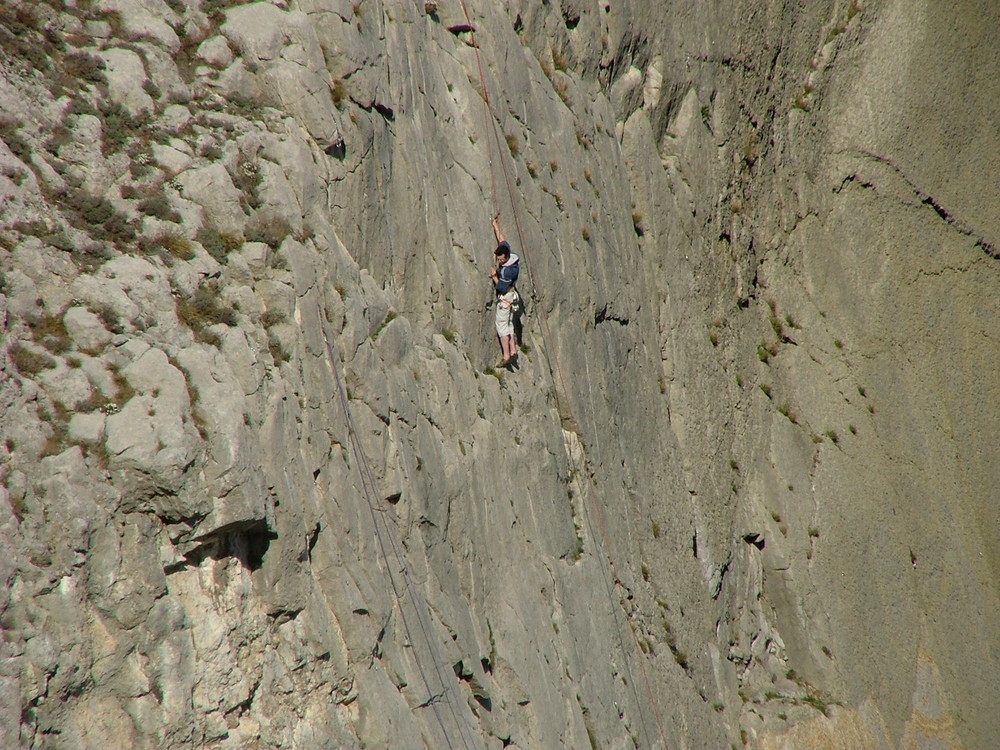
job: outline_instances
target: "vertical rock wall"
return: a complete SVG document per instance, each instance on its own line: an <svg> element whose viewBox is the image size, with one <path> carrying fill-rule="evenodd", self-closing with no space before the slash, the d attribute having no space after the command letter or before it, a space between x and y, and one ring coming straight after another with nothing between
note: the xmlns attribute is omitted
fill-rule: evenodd
<svg viewBox="0 0 1000 750"><path fill-rule="evenodd" d="M85 4L9 3L3 10L0 171L3 276L2 501L0 744L6 747L875 747L985 746L999 729L990 707L997 656L995 407L997 250L989 44L991 6L840 2L815 4L580 2L265 2L104 0ZM496 211L524 264L520 289L529 302L519 371L493 370L490 216Z"/></svg>

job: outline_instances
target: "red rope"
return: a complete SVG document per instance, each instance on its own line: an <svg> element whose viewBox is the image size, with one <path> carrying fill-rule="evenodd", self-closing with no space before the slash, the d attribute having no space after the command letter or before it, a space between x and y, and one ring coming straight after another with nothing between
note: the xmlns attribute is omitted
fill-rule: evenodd
<svg viewBox="0 0 1000 750"><path fill-rule="evenodd" d="M491 179L493 210L491 217L498 217L500 212L495 172L493 164L493 141L489 136L491 129L490 119L492 112L492 107L489 97L489 92L479 49L479 45L474 25L473 25L464 0L460 1L467 25L470 29L470 36L476 59L484 102L484 134L487 138L489 168ZM499 146L497 150L499 158Z"/></svg>

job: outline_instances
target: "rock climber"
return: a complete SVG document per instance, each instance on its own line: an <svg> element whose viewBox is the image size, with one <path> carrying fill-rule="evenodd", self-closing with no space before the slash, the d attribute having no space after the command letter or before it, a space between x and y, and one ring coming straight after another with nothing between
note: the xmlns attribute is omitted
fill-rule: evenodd
<svg viewBox="0 0 1000 750"><path fill-rule="evenodd" d="M499 224L499 216L494 216L491 221L497 244L495 254L497 266L489 272L497 296L495 320L495 324L502 351L502 360L498 366L513 370L518 365L518 348L515 330L515 317L521 301L515 286L519 270L519 257L511 252L509 243L505 240Z"/></svg>

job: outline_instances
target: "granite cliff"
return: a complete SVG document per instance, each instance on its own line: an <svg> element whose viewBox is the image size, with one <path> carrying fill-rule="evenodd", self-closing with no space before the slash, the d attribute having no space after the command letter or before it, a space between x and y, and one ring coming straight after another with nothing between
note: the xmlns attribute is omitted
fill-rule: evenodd
<svg viewBox="0 0 1000 750"><path fill-rule="evenodd" d="M824 0L817 2L578 0L296 0L244 3L221 0L6 0L0 7L0 545L0 746L31 748L906 748L987 748L1000 736L996 675L1000 669L1000 448L996 445L1000 242L996 3L981 1ZM524 263L520 289L529 302L519 371L497 370L489 284L494 210Z"/></svg>

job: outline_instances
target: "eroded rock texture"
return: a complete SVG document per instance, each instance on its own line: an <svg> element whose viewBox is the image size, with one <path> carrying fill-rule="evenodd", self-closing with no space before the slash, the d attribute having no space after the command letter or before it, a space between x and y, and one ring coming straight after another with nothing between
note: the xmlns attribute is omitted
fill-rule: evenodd
<svg viewBox="0 0 1000 750"><path fill-rule="evenodd" d="M842 0L815 2L376 0L99 0L68 3L7 0L0 9L0 318L3 322L0 397L0 746L32 748L987 748L1000 733L995 703L1000 641L997 398L999 253L996 4ZM529 304L519 371L496 370L489 271L495 211L524 265L520 287Z"/></svg>

